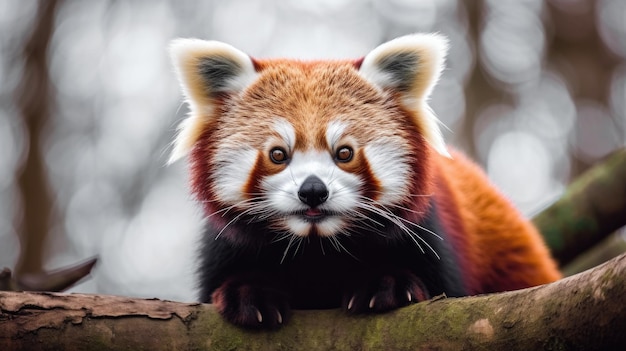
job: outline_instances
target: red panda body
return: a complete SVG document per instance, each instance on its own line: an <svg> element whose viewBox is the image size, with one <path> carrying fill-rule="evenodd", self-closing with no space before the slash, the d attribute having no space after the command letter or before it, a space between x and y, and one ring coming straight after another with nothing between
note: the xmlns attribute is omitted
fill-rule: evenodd
<svg viewBox="0 0 626 351"><path fill-rule="evenodd" d="M213 302L225 318L240 326L271 329L285 322L291 308L343 308L352 313L383 312L438 295L459 296L516 289L555 281L560 275L538 233L489 182L480 169L456 151L450 155L441 138L436 119L426 102L443 66L447 42L441 36L420 34L403 37L379 46L362 60L305 62L285 60L254 60L227 44L194 40L178 40L172 47L173 58L191 111L177 138L172 160L190 153L192 188L208 217L199 272L201 302Z"/></svg>

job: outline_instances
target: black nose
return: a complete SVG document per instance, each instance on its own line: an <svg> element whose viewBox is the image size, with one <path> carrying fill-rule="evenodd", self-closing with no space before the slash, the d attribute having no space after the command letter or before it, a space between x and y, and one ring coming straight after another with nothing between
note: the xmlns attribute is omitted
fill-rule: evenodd
<svg viewBox="0 0 626 351"><path fill-rule="evenodd" d="M324 202L328 199L329 193L327 188L321 179L313 175L312 175L305 179L298 192L298 196L301 201L306 204L312 208L316 207Z"/></svg>

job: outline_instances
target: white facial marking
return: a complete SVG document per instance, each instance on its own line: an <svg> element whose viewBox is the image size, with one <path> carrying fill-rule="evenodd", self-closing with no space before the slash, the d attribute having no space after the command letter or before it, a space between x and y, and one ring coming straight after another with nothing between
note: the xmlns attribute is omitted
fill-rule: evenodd
<svg viewBox="0 0 626 351"><path fill-rule="evenodd" d="M380 183L382 188L381 195L377 201L383 205L387 205L396 204L404 199L408 190L409 184L410 166L405 162L408 156L407 151L391 141L380 140L374 143L365 146L364 151L370 166L371 170Z"/></svg>
<svg viewBox="0 0 626 351"><path fill-rule="evenodd" d="M342 122L338 121L333 121L328 124L326 135L326 142L333 151L337 145L336 145L343 135L346 128L346 124Z"/></svg>
<svg viewBox="0 0 626 351"><path fill-rule="evenodd" d="M317 224L317 232L319 236L325 237L329 237L334 235L341 231L345 227L346 223L345 220L339 217L335 216L336 217L330 217L321 222Z"/></svg>
<svg viewBox="0 0 626 351"><path fill-rule="evenodd" d="M282 118L277 118L272 129L278 133L284 143L288 146L289 150L293 149L295 142L295 131L293 127L286 119Z"/></svg>
<svg viewBox="0 0 626 351"><path fill-rule="evenodd" d="M298 216L289 216L285 222L288 228L291 232L297 236L303 236L301 237L307 236L310 232L312 228L312 224L306 221Z"/></svg>
<svg viewBox="0 0 626 351"><path fill-rule="evenodd" d="M214 188L217 198L221 201L233 205L247 199L242 192L248 181L248 178L255 166L258 153L257 149L243 147L238 149L229 148L227 149L219 149L216 153L216 165L214 166L215 172L212 176L214 181Z"/></svg>

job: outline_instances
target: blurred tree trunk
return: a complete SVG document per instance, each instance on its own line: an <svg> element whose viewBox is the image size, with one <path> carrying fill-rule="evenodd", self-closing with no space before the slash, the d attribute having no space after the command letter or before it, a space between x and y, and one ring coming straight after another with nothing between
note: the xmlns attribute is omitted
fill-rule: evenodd
<svg viewBox="0 0 626 351"><path fill-rule="evenodd" d="M27 130L29 143L27 155L21 173L18 178L18 182L22 200L22 218L19 230L20 248L20 253L16 267L16 275L35 273L42 271L45 239L50 227L53 203L48 184L46 169L42 153L42 132L48 121L51 113L51 95L50 80L48 70L48 48L54 28L55 13L58 1L54 0L41 0L35 20L35 27L23 50L24 65L21 83L17 90L17 96L19 109Z"/></svg>
<svg viewBox="0 0 626 351"><path fill-rule="evenodd" d="M497 294L460 298L436 299L406 307L387 314L364 317L349 316L338 310L312 311L295 311L291 321L277 332L254 332L243 330L224 322L210 304L189 304L108 296L37 293L0 292L0 350L191 350L458 350L465 349L504 350L626 350L626 334L622 331L626 322L626 306L623 302L626 291L626 254L593 269L544 286Z"/></svg>

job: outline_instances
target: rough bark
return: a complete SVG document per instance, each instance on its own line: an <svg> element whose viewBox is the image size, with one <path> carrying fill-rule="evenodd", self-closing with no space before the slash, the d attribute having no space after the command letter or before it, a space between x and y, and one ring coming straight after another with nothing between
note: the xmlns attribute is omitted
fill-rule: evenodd
<svg viewBox="0 0 626 351"><path fill-rule="evenodd" d="M338 310L312 311L296 311L288 324L277 332L253 332L240 329L224 322L211 305L93 295L73 295L53 293L0 292L0 350L292 350L463 350L609 350L626 348L626 306L623 302L626 294L626 254L598 267L548 285L511 292L464 298L442 298L417 304L387 314L371 317L351 317Z"/></svg>
<svg viewBox="0 0 626 351"><path fill-rule="evenodd" d="M620 149L612 154L607 160L595 166L583 174L568 186L566 193L556 202L536 216L533 221L546 240L554 257L563 265L570 262L574 258L618 229L626 224L626 149Z"/></svg>

